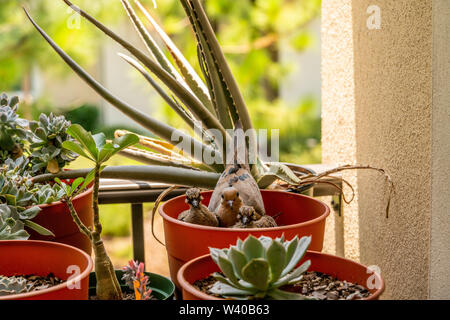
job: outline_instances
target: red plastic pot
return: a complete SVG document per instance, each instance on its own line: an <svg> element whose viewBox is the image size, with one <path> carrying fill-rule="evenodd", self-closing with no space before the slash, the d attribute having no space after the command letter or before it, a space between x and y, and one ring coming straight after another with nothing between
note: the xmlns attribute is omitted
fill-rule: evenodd
<svg viewBox="0 0 450 320"><path fill-rule="evenodd" d="M276 220L279 227L273 228L249 229L240 229L209 227L186 223L178 220L178 214L189 208L185 201L185 196L180 196L167 201L159 208L159 213L163 217L166 247L168 254L169 266L172 279L178 288L180 287L176 280L178 270L186 262L196 257L209 253L209 247L223 248L236 243L238 238L245 239L250 233L257 237L264 235L273 238L283 235L289 240L295 236L312 236L312 241L309 248L316 251L322 251L324 237L325 221L330 211L327 205L320 201L307 196L281 191L261 190L264 203L267 214L272 216L282 212ZM212 191L202 192L203 198L203 204L208 205Z"/></svg>
<svg viewBox="0 0 450 320"><path fill-rule="evenodd" d="M93 263L91 258L84 252L77 248L56 242L25 240L8 240L4 241L0 241L0 275L6 276L19 275L33 275L46 276L51 273L63 280L70 278L80 284L69 289L68 282L46 289L22 294L4 296L0 296L0 300L87 300L89 287L89 274L93 268ZM78 268L79 274L74 274L74 267Z"/></svg>
<svg viewBox="0 0 450 320"><path fill-rule="evenodd" d="M43 236L28 228L27 230L30 234L30 240L42 240L58 242L73 246L82 250L91 255L92 249L90 241L84 234L82 234L73 220L67 205L60 201L49 204L46 204L38 206L42 209L36 217L32 221L46 228L54 233L56 237L50 236ZM73 201L74 206L82 222L87 226L93 226L93 211L92 207L93 187L91 187L74 198Z"/></svg>
<svg viewBox="0 0 450 320"><path fill-rule="evenodd" d="M298 263L300 264L307 260L311 260L310 271L315 271L324 273L332 276L342 281L350 282L361 285L365 287L369 277L375 276L375 283L379 284L378 288L369 289L371 295L363 300L378 300L380 296L384 291L385 286L384 281L380 275L373 273L365 266L350 260L336 256L318 252L308 251L304 258ZM210 255L208 254L192 260L184 265L178 272L178 282L182 289L182 294L183 300L222 300L222 299L206 294L198 290L192 285L195 281L207 278L212 273L220 271L219 267L215 264Z"/></svg>

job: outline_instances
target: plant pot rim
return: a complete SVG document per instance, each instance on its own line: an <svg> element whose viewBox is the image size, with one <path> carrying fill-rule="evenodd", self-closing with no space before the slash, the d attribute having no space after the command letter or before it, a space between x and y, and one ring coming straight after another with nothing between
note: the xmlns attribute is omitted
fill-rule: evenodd
<svg viewBox="0 0 450 320"><path fill-rule="evenodd" d="M73 202L79 199L80 198L87 196L88 194L93 192L93 186L92 183L90 187L89 187L84 191L73 198L72 201ZM60 200L50 203L37 205L39 206L38 207L42 209L52 206L58 205L64 203Z"/></svg>
<svg viewBox="0 0 450 320"><path fill-rule="evenodd" d="M183 265L179 270L177 274L177 279L182 289L187 291L191 294L200 298L204 300L227 300L206 294L197 289L190 283L186 280L183 275L188 267L202 260L212 260L210 253L193 259ZM378 273L374 273L375 277L380 281L381 286L373 293L368 297L361 300L374 300L378 298L383 293L385 289L385 285L384 280ZM345 261L359 266L367 269L367 267L359 263L352 260L337 256L325 253L314 251L308 250L307 252L308 254L319 255Z"/></svg>
<svg viewBox="0 0 450 320"><path fill-rule="evenodd" d="M324 202L311 197L299 194L293 193L289 193L285 191L275 190L261 190L261 192L266 193L277 193L285 195L296 197L301 197L306 198L319 204L324 207L324 213L318 217L304 222L282 226L265 228L249 228L245 229L241 228L226 228L207 226L200 225L188 223L171 217L166 214L164 210L165 206L169 204L177 199L185 197L185 195L181 195L171 199L167 201L160 206L158 210L159 213L164 219L176 224L184 226L188 226L195 229L209 230L213 231L230 232L242 232L246 230L251 231L281 231L290 229L293 227L304 227L309 225L314 224L326 219L330 213L330 209ZM201 194L214 192L212 190L200 192Z"/></svg>
<svg viewBox="0 0 450 320"><path fill-rule="evenodd" d="M71 279L72 282L76 282L88 277L93 268L93 262L91 258L88 254L81 250L75 247L60 243L56 242L45 241L37 240L0 240L0 244L16 245L25 243L40 247L46 246L47 247L64 247L69 250L75 251L82 255L86 259L87 263L87 267L77 276ZM9 300L13 298L16 299L22 299L31 297L56 291L63 289L67 287L68 282L66 281L58 285L54 286L47 289L39 290L31 292L12 295L0 296L0 300Z"/></svg>

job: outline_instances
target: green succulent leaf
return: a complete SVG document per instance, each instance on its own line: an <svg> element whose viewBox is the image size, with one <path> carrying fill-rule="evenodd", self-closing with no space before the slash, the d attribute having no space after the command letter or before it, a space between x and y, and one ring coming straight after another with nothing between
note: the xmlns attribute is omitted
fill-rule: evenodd
<svg viewBox="0 0 450 320"><path fill-rule="evenodd" d="M244 242L242 246L242 249L248 261L258 258L263 258L264 256L264 248L260 241L256 238L254 236L250 235Z"/></svg>
<svg viewBox="0 0 450 320"><path fill-rule="evenodd" d="M267 261L260 258L251 260L242 270L243 279L247 282L252 284L255 288L263 291L267 289L269 284L269 265Z"/></svg>
<svg viewBox="0 0 450 320"><path fill-rule="evenodd" d="M302 237L299 241L292 256L288 261L289 261L287 265L281 274L281 276L285 276L288 273L292 271L292 270L304 256L311 242L311 236L307 237Z"/></svg>
<svg viewBox="0 0 450 320"><path fill-rule="evenodd" d="M309 268L312 262L309 260L305 262L300 266L290 273L286 275L273 284L274 287L278 287L291 283L298 281L305 271L306 272Z"/></svg>
<svg viewBox="0 0 450 320"><path fill-rule="evenodd" d="M96 161L92 157L85 152L81 145L73 141L64 141L62 144L63 148L64 148L77 154L92 161Z"/></svg>
<svg viewBox="0 0 450 320"><path fill-rule="evenodd" d="M220 255L218 258L218 265L223 273L233 284L238 285L239 285L238 280L234 272L233 266L231 262L227 259L224 257Z"/></svg>
<svg viewBox="0 0 450 320"><path fill-rule="evenodd" d="M47 236L55 236L51 231L29 220L25 220L24 223L24 225L33 230L37 232L42 235Z"/></svg>
<svg viewBox="0 0 450 320"><path fill-rule="evenodd" d="M209 291L214 294L215 294L223 296L232 296L230 297L237 296L246 296L254 294L257 291L255 290L240 289L225 283L220 282L216 282Z"/></svg>
<svg viewBox="0 0 450 320"><path fill-rule="evenodd" d="M271 298L277 300L314 300L303 295L296 293L285 291L279 289L276 289L269 291L267 295Z"/></svg>
<svg viewBox="0 0 450 320"><path fill-rule="evenodd" d="M271 276L271 281L276 281L281 274L286 264L286 251L282 244L275 240L271 244L267 250L267 260L270 266Z"/></svg>
<svg viewBox="0 0 450 320"><path fill-rule="evenodd" d="M228 252L228 257L231 262L233 266L233 269L237 277L242 278L242 271L243 267L248 263L246 256L240 251L236 248L232 247Z"/></svg>

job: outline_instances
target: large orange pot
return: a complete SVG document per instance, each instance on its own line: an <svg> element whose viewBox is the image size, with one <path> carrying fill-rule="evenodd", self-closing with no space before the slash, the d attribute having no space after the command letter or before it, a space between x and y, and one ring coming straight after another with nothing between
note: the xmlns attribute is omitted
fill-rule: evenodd
<svg viewBox="0 0 450 320"><path fill-rule="evenodd" d="M41 240L52 241L62 243L76 247L91 255L92 249L90 241L85 235L80 232L78 227L73 220L67 205L59 201L48 204L40 205L41 210L37 216L32 221L46 228L54 233L56 237L50 236L43 236L28 228L26 229L30 234L30 240ZM92 186L85 191L77 196L73 200L73 204L81 220L86 226L91 227L93 226L93 211L92 207L93 189Z"/></svg>
<svg viewBox="0 0 450 320"><path fill-rule="evenodd" d="M371 295L364 300L378 300L380 296L383 292L385 287L384 282L380 275L372 272L365 266L347 259L323 253L312 251L308 251L305 256L298 265L307 260L311 260L311 265L309 270L324 273L332 276L344 282L344 280L367 287L369 277L375 277L374 283L378 284L378 288L369 289ZM198 290L192 285L195 281L207 278L212 273L221 271L217 265L216 265L209 254L208 254L192 260L184 265L178 272L178 281L181 286L183 300L222 300L222 299L206 294Z"/></svg>
<svg viewBox="0 0 450 320"><path fill-rule="evenodd" d="M312 236L312 241L309 248L316 251L322 251L324 237L325 221L330 211L328 206L320 201L307 196L281 191L261 190L262 196L267 214L273 216L283 212L276 220L279 227L273 228L249 229L241 229L210 227L187 223L177 220L178 214L189 208L185 201L185 196L180 196L167 201L158 210L164 221L165 242L168 255L169 265L172 281L180 288L176 280L178 271L183 264L196 257L209 253L209 247L224 248L236 243L238 238L245 239L250 233L256 237L264 235L272 238L279 237L283 234L288 239L298 236ZM202 193L204 205L208 205L212 191L207 191Z"/></svg>
<svg viewBox="0 0 450 320"><path fill-rule="evenodd" d="M56 242L25 240L5 240L0 242L0 275L6 276L19 275L31 275L46 276L51 273L63 280L70 278L75 281L74 283L79 285L69 287L67 282L61 284L47 289L21 294L4 296L0 296L0 300L87 300L89 287L89 274L93 268L93 263L91 258L84 252L77 248Z"/></svg>

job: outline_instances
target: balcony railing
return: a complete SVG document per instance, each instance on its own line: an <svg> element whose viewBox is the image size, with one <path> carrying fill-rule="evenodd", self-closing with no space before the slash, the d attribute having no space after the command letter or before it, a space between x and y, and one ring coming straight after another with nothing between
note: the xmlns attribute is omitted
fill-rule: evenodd
<svg viewBox="0 0 450 320"><path fill-rule="evenodd" d="M158 197L168 186L160 183L153 183L137 181L102 179L100 188L99 199L100 204L119 204L128 203L131 207L132 233L133 256L135 260L141 261L145 261L144 220L144 216L143 203L148 203L155 202ZM328 184L318 184L313 187L312 193L312 197L332 196L331 205L336 214L341 215L342 207L342 195L338 189ZM305 166L319 173L330 169L334 166L324 165L311 165ZM180 188L173 191L166 196L165 200L184 194L187 188ZM341 181L337 175L329 180L341 188Z"/></svg>

